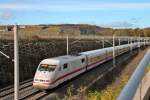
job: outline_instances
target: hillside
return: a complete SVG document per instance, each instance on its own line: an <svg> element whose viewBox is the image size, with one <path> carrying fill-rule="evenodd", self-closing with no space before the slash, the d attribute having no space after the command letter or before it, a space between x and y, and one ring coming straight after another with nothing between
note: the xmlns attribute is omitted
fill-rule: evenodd
<svg viewBox="0 0 150 100"><path fill-rule="evenodd" d="M48 36L60 36L67 35L67 34L72 36L87 35L92 35L109 36L113 36L111 35L115 34L119 36L150 36L150 28L140 29L139 28L133 29L118 29L106 28L94 25L82 24L61 24L59 25L22 25L18 26L22 28L19 29L20 36L23 37L27 37L25 36L31 37L29 36L33 37ZM0 33L2 37L11 37L13 34L12 30L13 26L0 26Z"/></svg>
<svg viewBox="0 0 150 100"><path fill-rule="evenodd" d="M78 24L64 24L60 25L46 25L30 26L26 26L26 28L25 29L21 29L22 32L30 33L33 32L45 34L47 34L47 33L51 35L67 35L65 34L72 35L112 35L112 30L111 28L107 28L99 27L94 25Z"/></svg>

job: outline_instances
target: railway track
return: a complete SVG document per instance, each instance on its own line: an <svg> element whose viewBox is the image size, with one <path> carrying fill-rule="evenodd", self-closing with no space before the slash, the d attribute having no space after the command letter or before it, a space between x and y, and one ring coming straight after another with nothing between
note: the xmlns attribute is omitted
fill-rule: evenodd
<svg viewBox="0 0 150 100"><path fill-rule="evenodd" d="M53 100L57 98L57 97L62 98L67 94L68 87L72 87L72 85L74 90L73 93L76 94L77 94L77 90L82 86L89 86L85 88L89 89L92 86L91 83L95 84L94 83L102 78L108 72L112 70L112 68L113 64L111 59L110 61L106 62L91 70L82 74L77 77L70 80L60 85L56 88L52 90L46 91L48 92L41 91L32 87L32 80L25 81L25 82L20 85L19 90L19 99L26 100ZM14 92L12 86L11 88L7 88L0 90L0 100L12 100L14 97ZM132 57L130 53L126 53L116 58L116 60L117 66L122 65L120 64L126 61ZM137 54L137 50L133 52L132 51L132 56L133 55Z"/></svg>
<svg viewBox="0 0 150 100"><path fill-rule="evenodd" d="M5 88L0 89L0 98L10 94L13 93L14 93L14 89L13 85L11 85ZM26 80L20 83L20 85L19 90L20 90L27 87L32 85L32 79L27 79L29 80Z"/></svg>
<svg viewBox="0 0 150 100"><path fill-rule="evenodd" d="M29 95L33 95L32 94L40 92L39 90L32 87L32 81L29 82L24 84L19 87L19 99L22 99L29 96ZM12 100L13 97L14 99L14 92L12 87L11 89L9 89L5 91L1 92L1 96L0 99L5 100Z"/></svg>

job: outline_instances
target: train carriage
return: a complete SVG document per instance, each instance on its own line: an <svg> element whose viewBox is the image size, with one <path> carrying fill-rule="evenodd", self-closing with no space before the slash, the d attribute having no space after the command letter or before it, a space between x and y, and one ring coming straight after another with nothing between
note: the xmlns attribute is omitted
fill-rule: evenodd
<svg viewBox="0 0 150 100"><path fill-rule="evenodd" d="M130 46L127 44L128 45L118 46L117 45L118 51L118 55L120 55L124 53L129 51L130 50Z"/></svg>
<svg viewBox="0 0 150 100"><path fill-rule="evenodd" d="M96 66L105 61L106 57L106 50L104 49L97 49L99 50L95 50L79 53L82 55L86 55L87 57L87 62L88 60L87 64L87 68L86 69L88 70Z"/></svg>
<svg viewBox="0 0 150 100"><path fill-rule="evenodd" d="M105 59L109 60L113 58L113 47L110 47L106 48L106 54L107 58Z"/></svg>

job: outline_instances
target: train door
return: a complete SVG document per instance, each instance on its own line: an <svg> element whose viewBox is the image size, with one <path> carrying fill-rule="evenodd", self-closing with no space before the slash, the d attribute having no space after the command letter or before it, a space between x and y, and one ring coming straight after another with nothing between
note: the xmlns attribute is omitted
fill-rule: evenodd
<svg viewBox="0 0 150 100"><path fill-rule="evenodd" d="M68 67L68 63L62 63L64 64L60 64L60 66L58 70L57 77L58 79L59 77L59 83L58 84L62 83L67 80Z"/></svg>
<svg viewBox="0 0 150 100"><path fill-rule="evenodd" d="M69 75L68 77L69 69L69 63L64 63L62 66L62 73L64 77L63 76L64 81L68 80Z"/></svg>
<svg viewBox="0 0 150 100"><path fill-rule="evenodd" d="M86 60L86 70L87 70L89 59L87 54L85 58Z"/></svg>
<svg viewBox="0 0 150 100"><path fill-rule="evenodd" d="M81 65L79 65L83 68L84 68L83 72L81 72L82 74L85 70L86 71L88 63L88 59L87 56L85 56L81 59L80 60L79 62L81 62Z"/></svg>
<svg viewBox="0 0 150 100"><path fill-rule="evenodd" d="M108 51L106 49L105 51L105 59L107 60L108 55Z"/></svg>

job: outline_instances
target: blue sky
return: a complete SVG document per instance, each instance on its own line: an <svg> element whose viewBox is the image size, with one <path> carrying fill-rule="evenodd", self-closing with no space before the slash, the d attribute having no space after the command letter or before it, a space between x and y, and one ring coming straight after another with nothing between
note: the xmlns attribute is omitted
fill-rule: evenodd
<svg viewBox="0 0 150 100"><path fill-rule="evenodd" d="M144 27L150 27L150 1L148 0L0 0L0 24L16 24L14 23L23 24L92 24L106 27L123 28L127 28L131 27L132 28L139 27L143 28Z"/></svg>

